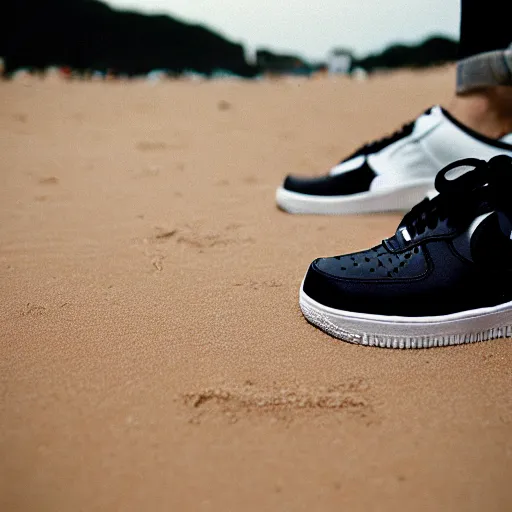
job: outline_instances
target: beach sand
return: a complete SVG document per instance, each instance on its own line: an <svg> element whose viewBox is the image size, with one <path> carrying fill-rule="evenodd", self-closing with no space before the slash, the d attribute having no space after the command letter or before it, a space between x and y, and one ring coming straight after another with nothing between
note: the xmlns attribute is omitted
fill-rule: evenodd
<svg viewBox="0 0 512 512"><path fill-rule="evenodd" d="M298 306L298 288L311 259L369 247L394 232L400 214L349 217L290 216L275 209L274 190L287 172L320 174L364 142L389 133L431 105L448 100L454 87L453 68L422 72L399 72L361 82L329 79L246 82L88 83L30 79L0 84L0 365L1 400L0 509L4 511L372 511L503 511L512 508L512 354L509 341L497 340L468 346L418 351L397 351L354 346L330 338L304 321Z"/></svg>

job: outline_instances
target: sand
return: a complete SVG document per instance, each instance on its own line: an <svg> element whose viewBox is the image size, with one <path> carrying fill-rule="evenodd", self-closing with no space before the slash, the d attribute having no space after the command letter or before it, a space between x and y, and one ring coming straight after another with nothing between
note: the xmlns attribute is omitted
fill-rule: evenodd
<svg viewBox="0 0 512 512"><path fill-rule="evenodd" d="M420 351L396 351L359 347L336 341L305 322L298 308L298 286L311 259L369 247L393 232L400 218L397 214L331 218L287 215L274 208L275 188L287 172L320 174L363 142L392 131L434 103L447 101L453 88L452 68L420 73L395 73L363 82L336 79L193 83L66 83L55 80L0 83L0 371L1 399L0 509L6 511L370 511L503 511L512 508L512 410L510 341L499 340L468 346Z"/></svg>

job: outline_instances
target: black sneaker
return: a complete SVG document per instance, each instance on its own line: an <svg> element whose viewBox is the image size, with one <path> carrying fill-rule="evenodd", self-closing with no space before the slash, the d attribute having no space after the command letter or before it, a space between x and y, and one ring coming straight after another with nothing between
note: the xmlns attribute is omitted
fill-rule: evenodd
<svg viewBox="0 0 512 512"><path fill-rule="evenodd" d="M512 157L498 156L487 162L471 158L454 162L438 173L435 184L440 195L417 204L403 219L394 236L370 250L342 256L316 259L310 266L300 291L300 305L303 313L310 322L333 336L355 344L393 348L422 348L460 344L512 336L512 202L510 198L512 187Z"/></svg>

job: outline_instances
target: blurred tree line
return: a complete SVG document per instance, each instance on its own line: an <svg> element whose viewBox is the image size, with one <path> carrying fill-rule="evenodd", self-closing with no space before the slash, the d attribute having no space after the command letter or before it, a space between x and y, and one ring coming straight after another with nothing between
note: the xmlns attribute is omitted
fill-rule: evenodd
<svg viewBox="0 0 512 512"><path fill-rule="evenodd" d="M43 69L49 66L67 66L79 71L97 70L118 72L130 75L144 74L156 69L164 69L176 74L188 69L208 75L219 68L243 76L253 76L257 70L246 62L243 47L227 40L202 26L183 23L169 16L149 15L115 10L97 0L4 0L0 9L0 56L4 56L6 73L22 68Z"/></svg>
<svg viewBox="0 0 512 512"><path fill-rule="evenodd" d="M354 60L354 66L360 67L368 71L380 69L413 68L420 68L452 62L457 59L458 42L446 37L437 36L429 38L417 45L400 45L398 44L390 46L380 53L373 54L363 58Z"/></svg>

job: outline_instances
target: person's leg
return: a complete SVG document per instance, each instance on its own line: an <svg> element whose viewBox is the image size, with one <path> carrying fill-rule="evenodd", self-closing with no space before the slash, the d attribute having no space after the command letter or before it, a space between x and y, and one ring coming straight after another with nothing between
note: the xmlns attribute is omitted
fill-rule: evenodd
<svg viewBox="0 0 512 512"><path fill-rule="evenodd" d="M464 59L478 54L497 50L501 50L509 46L511 41L510 32L509 5L501 0L487 0L485 3L480 0L461 0L461 13L460 36L459 59Z"/></svg>
<svg viewBox="0 0 512 512"><path fill-rule="evenodd" d="M470 128L491 138L499 139L512 131L512 38L509 26L508 4L500 0L489 0L485 2L478 0L461 0L461 20L459 58L457 65L457 75L456 94L448 109L454 117Z"/></svg>
<svg viewBox="0 0 512 512"><path fill-rule="evenodd" d="M483 87L455 95L448 107L448 111L457 119L466 126L492 139L499 139L512 132L512 87L508 86L494 86L490 87Z"/></svg>
<svg viewBox="0 0 512 512"><path fill-rule="evenodd" d="M484 2L480 0L461 0L461 18L459 56L459 60L457 68L457 92L463 92L481 87L505 85L512 86L512 38L510 29L509 4L501 0L488 0Z"/></svg>

